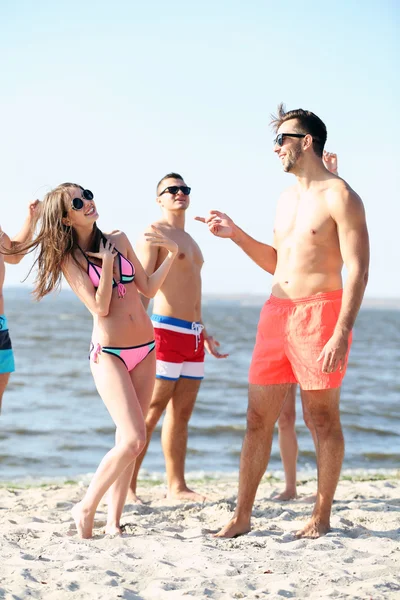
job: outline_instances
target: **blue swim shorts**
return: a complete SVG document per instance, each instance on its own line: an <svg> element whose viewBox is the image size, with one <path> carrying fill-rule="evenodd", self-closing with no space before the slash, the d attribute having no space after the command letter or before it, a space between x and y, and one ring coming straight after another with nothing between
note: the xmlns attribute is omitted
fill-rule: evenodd
<svg viewBox="0 0 400 600"><path fill-rule="evenodd" d="M14 355L12 348L11 340L9 335L7 319L4 315L0 315L0 373L10 373L15 371Z"/></svg>

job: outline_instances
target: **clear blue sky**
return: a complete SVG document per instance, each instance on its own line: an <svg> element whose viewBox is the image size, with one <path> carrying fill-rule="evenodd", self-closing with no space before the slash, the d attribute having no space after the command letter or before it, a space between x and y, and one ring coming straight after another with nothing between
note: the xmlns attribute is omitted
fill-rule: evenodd
<svg viewBox="0 0 400 600"><path fill-rule="evenodd" d="M395 1L286 2L219 0L198 2L168 1L54 1L0 0L1 134L0 155L2 179L0 224L7 233L15 234L24 218L27 203L63 181L74 180L95 192L102 230L124 229L134 243L140 232L160 214L155 201L155 184L167 171L178 170L192 187L192 205L188 213L188 230L201 245L205 259L203 277L205 293L269 293L271 279L229 241L215 239L193 217L214 208L224 210L255 238L271 243L276 201L281 191L295 180L283 172L272 150L269 116L283 100L289 109L301 107L315 111L329 127L327 149L339 153L339 172L365 201L372 245L372 260L368 297L400 297L400 205L398 176L400 159L399 94L399 4ZM7 284L17 284L28 271L28 261L7 269Z"/></svg>

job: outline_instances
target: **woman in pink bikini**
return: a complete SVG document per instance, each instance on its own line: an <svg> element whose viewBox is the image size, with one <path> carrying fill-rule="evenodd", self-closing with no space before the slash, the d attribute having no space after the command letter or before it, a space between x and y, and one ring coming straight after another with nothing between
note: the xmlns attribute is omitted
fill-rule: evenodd
<svg viewBox="0 0 400 600"><path fill-rule="evenodd" d="M153 297L163 283L177 252L177 245L155 228L146 238L150 244L165 247L168 251L166 259L152 275L148 276L138 260L126 235L119 230L105 235L96 226L98 216L92 192L72 183L65 183L52 190L43 200L41 228L36 238L31 242L18 247L15 251L22 252L38 249L37 270L34 294L38 300L60 286L63 274L72 289L93 315L93 332L89 359L96 387L116 426L116 444L103 458L82 500L71 509L78 533L83 538L91 538L96 508L108 489L108 514L106 534L121 534L120 519L132 474L135 459L145 446L146 440L145 416L147 412L155 379L154 329L139 297L139 292L148 297Z"/></svg>

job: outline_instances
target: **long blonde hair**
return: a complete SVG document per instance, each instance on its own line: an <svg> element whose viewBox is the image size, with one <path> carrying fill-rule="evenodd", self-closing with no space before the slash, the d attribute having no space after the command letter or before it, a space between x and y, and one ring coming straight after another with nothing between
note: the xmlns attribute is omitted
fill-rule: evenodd
<svg viewBox="0 0 400 600"><path fill-rule="evenodd" d="M39 300L54 290L60 289L63 271L63 267L70 256L80 266L75 256L75 251L78 246L75 232L72 226L67 225L63 222L71 206L71 197L67 190L76 187L83 190L82 186L72 183L64 183L51 190L44 198L41 210L39 231L32 241L23 244L19 244L14 247L12 253L17 254L26 253L37 250L38 254L29 273L36 267L36 274L33 293L34 297ZM93 234L90 246L97 252L102 234L94 223Z"/></svg>

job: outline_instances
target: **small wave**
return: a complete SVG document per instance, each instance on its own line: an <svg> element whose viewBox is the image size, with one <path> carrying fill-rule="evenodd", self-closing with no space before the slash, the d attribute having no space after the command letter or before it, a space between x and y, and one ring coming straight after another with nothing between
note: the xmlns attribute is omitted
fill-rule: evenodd
<svg viewBox="0 0 400 600"><path fill-rule="evenodd" d="M371 452L369 453L362 453L363 457L370 461L389 462L394 462L394 464L400 464L400 454L396 453L385 453Z"/></svg>

